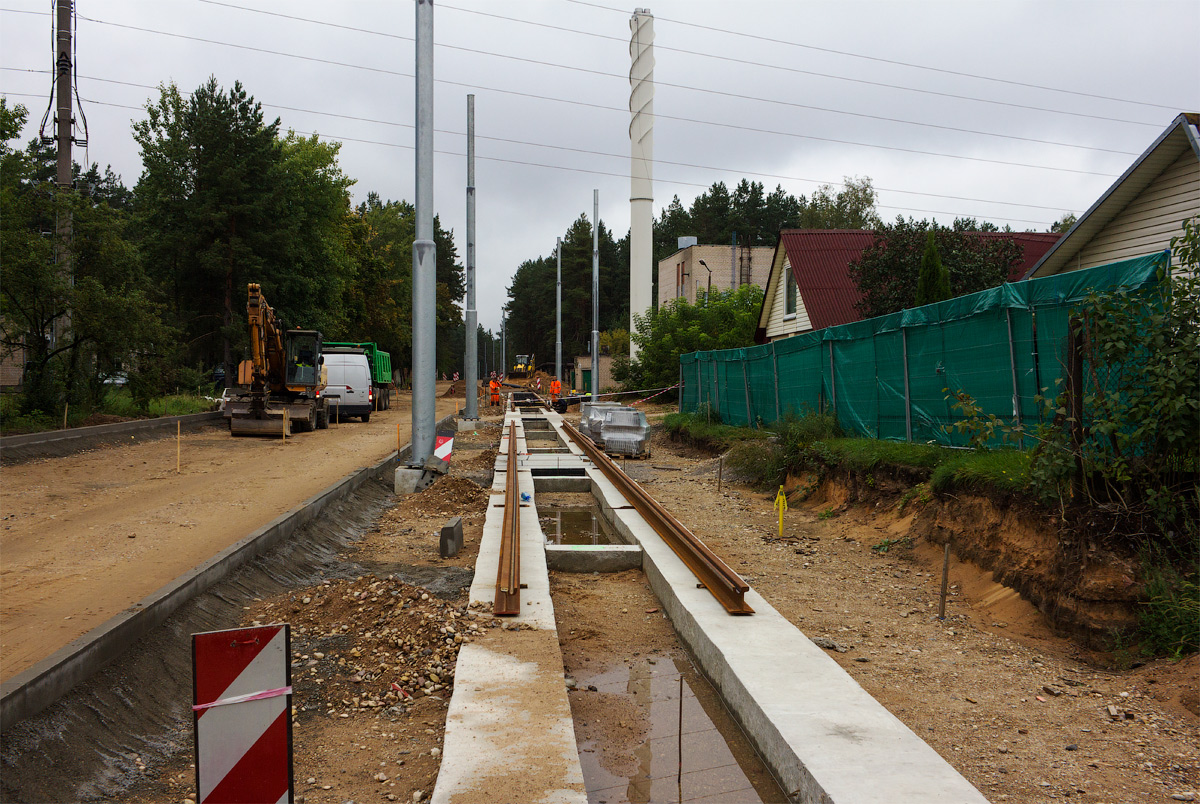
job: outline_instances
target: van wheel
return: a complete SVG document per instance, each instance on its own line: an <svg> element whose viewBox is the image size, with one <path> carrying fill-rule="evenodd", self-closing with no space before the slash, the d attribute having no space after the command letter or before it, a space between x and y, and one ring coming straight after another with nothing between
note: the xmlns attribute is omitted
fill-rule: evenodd
<svg viewBox="0 0 1200 804"><path fill-rule="evenodd" d="M365 423L369 422L370 417L370 413L366 413L361 416L361 420L364 424Z"/></svg>

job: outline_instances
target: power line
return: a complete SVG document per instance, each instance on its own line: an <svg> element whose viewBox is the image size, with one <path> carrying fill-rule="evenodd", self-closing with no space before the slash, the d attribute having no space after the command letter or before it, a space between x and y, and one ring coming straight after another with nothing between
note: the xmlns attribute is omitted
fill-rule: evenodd
<svg viewBox="0 0 1200 804"><path fill-rule="evenodd" d="M870 143L784 131L656 113L656 118L729 129L837 144L1000 165L1112 178L1116 174L1070 168L977 157ZM412 73L407 73L249 46L95 19L81 16L81 18L94 23L187 40L332 65L402 77L413 77ZM436 83L527 98L568 104L582 107L627 113L625 108L491 87L472 82L461 82L435 78Z"/></svg>
<svg viewBox="0 0 1200 804"><path fill-rule="evenodd" d="M755 40L893 65L1021 87L1061 93L1096 99L1177 111L1179 107L1175 106L1090 93L1050 86L1030 83L959 71L828 48L704 25L697 23L655 16L655 19L717 33L747 38ZM564 0L570 3L628 15L626 10L606 6L585 0Z"/></svg>
<svg viewBox="0 0 1200 804"><path fill-rule="evenodd" d="M965 128L805 104L773 98L767 98L663 81L655 79L655 86L686 90L724 97L881 121L961 133L1130 156L1137 154L1127 151ZM517 62L566 70L626 81L628 75L589 68L436 42L438 48L504 59ZM411 37L333 23L282 13L249 8L216 0L198 0L203 3L280 18L405 41L413 41Z"/></svg>
<svg viewBox="0 0 1200 804"><path fill-rule="evenodd" d="M680 167L747 176L813 184L846 187L845 181L821 180L804 177L660 159L654 159L654 165ZM1061 212L1066 206L1050 206L907 190L876 186L876 191L961 201ZM409 129L414 128L412 124L283 105L261 100L262 104L268 108L336 118L357 122L363 122ZM628 158L627 154L609 152L477 134L478 139L510 144L620 159ZM79 77L90 80L152 90L156 86L84 75ZM51 71L6 67L0 67L1 70L35 73L48 73ZM457 136L466 136L463 132L447 129L435 129L436 133ZM97 101L91 101L99 104L138 110L143 108Z"/></svg>
<svg viewBox="0 0 1200 804"><path fill-rule="evenodd" d="M657 44L656 49L751 66L898 90L1036 111L1127 124L1155 127L1159 124L995 100L881 82L743 59L717 54L705 53ZM270 16L404 41L412 41L412 37L242 6L217 0L197 0L203 3ZM624 44L626 40L619 37L442 4L441 8L560 31L584 35ZM624 79L628 76L584 68L435 42L436 47L606 76L612 76ZM804 108L947 129L991 136L1025 139L1020 137L961 129L933 124L899 120L849 112L794 104ZM657 82L663 86L670 86L717 94L729 94L703 88ZM1030 139L1034 142L1084 148L1089 146ZM780 102L768 98L767 102Z"/></svg>

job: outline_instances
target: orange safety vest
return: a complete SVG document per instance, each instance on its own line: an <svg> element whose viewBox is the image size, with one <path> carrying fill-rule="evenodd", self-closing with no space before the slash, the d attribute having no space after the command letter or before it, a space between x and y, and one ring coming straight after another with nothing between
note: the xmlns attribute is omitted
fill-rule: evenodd
<svg viewBox="0 0 1200 804"><path fill-rule="evenodd" d="M561 391L561 384L559 380L555 379L550 382L550 394L558 395Z"/></svg>

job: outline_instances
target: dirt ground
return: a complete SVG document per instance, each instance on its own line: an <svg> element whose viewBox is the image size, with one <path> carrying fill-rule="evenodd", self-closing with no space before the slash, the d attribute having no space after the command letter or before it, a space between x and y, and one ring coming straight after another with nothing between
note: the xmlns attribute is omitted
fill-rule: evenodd
<svg viewBox="0 0 1200 804"><path fill-rule="evenodd" d="M378 462L397 446L397 424L401 443L407 443L411 424L411 396L401 395L388 410L375 413L367 425L353 419L282 441L257 438L232 438L225 428L211 427L183 435L180 445L180 474L176 473L176 442L170 438L102 448L78 454L2 467L0 477L0 681L10 678L358 468ZM439 417L455 411L458 400L439 395L436 408Z"/></svg>
<svg viewBox="0 0 1200 804"><path fill-rule="evenodd" d="M1117 673L1088 663L1091 655L1050 632L1035 609L970 565L952 562L947 618L936 619L942 551L930 545L897 543L885 552L871 548L904 535L912 511L900 514L887 501L871 508L838 506L834 495L788 510L781 540L770 496L726 480L717 492L717 459L670 443L655 432L653 460L627 462L627 471L732 565L773 605L811 638L820 640L842 667L994 802L1082 801L1128 804L1196 800L1200 782L1200 720L1196 713L1198 657L1175 663L1160 661ZM494 622L462 608L483 522L488 462L499 438L499 426L485 424L479 431L457 435L452 473L419 497L398 501L353 550L353 558L373 571L362 579L326 584L262 602L246 614L246 623L284 619L293 623L297 794L302 802L411 801L427 798L436 777L456 646ZM647 612L656 606L637 572L618 576L558 577L553 588L567 673L584 678L596 668L675 651L669 625ZM583 690L570 694L578 716L577 736L593 742L606 767L618 769L638 744L638 724L594 707ZM131 802L182 801L194 793L189 755L150 770ZM464 515L464 550L453 559L438 559L436 530L452 515ZM589 624L585 612L624 612Z"/></svg>

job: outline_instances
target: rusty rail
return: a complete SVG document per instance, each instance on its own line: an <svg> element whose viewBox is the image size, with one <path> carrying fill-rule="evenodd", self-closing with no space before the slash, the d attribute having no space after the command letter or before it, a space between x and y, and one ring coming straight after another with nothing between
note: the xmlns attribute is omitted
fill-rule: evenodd
<svg viewBox="0 0 1200 804"><path fill-rule="evenodd" d="M520 497L518 480L516 422L509 422L505 500L495 597L493 611L493 616L514 616L520 614Z"/></svg>
<svg viewBox="0 0 1200 804"><path fill-rule="evenodd" d="M562 424L565 432L587 455L594 464L625 497L701 582L732 615L749 615L755 612L744 600L744 593L749 590L748 584L706 545L629 477L589 439L564 420Z"/></svg>

